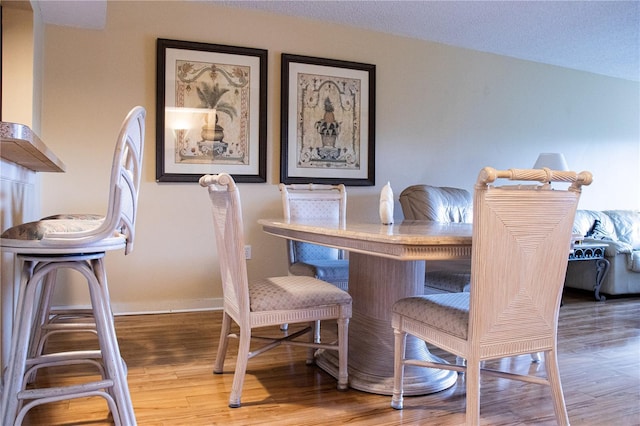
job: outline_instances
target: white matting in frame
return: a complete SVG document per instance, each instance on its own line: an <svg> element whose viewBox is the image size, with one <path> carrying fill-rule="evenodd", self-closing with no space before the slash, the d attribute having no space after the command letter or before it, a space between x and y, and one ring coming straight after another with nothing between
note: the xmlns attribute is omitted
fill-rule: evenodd
<svg viewBox="0 0 640 426"><path fill-rule="evenodd" d="M283 73L283 94L282 111L283 117L281 167L281 181L285 183L344 183L348 185L374 185L374 176L375 66L365 64L289 55L283 55L282 65Z"/></svg>
<svg viewBox="0 0 640 426"><path fill-rule="evenodd" d="M266 106L266 50L255 49L158 39L158 92L156 177L158 181L196 181L204 174L224 172L229 173L239 182L266 182L266 135L265 124Z"/></svg>

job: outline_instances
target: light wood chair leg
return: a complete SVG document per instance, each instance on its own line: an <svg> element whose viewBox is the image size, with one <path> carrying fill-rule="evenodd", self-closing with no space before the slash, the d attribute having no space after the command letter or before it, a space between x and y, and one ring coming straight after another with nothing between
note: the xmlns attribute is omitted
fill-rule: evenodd
<svg viewBox="0 0 640 426"><path fill-rule="evenodd" d="M467 359L467 363L465 376L466 384L466 425L478 426L480 421L480 375L481 363L476 360L471 360Z"/></svg>
<svg viewBox="0 0 640 426"><path fill-rule="evenodd" d="M230 329L231 327L231 317L225 312L223 315L220 335L218 348L213 370L215 374L219 374L223 373L224 366L224 362L228 346Z"/></svg>
<svg viewBox="0 0 640 426"><path fill-rule="evenodd" d="M228 404L230 408L237 408L241 406L241 397L244 380L249 357L250 344L251 338L251 329L246 326L246 331L244 328L240 330L240 335L237 359L236 364L232 387Z"/></svg>
<svg viewBox="0 0 640 426"><path fill-rule="evenodd" d="M394 383L393 394L391 403L391 407L399 410L403 409L403 396L404 360L406 344L406 333L398 330L394 328Z"/></svg>
<svg viewBox="0 0 640 426"><path fill-rule="evenodd" d="M338 384L337 386L338 390L344 390L348 389L348 330L349 318L340 318L336 321L338 322L339 356Z"/></svg>
<svg viewBox="0 0 640 426"><path fill-rule="evenodd" d="M319 329L320 325L320 321L314 321L309 323L310 328L311 326L311 331L308 335L309 343L319 343L319 339L320 331ZM307 354L306 365L313 365L315 362L315 356L316 348L310 346L307 350Z"/></svg>
<svg viewBox="0 0 640 426"><path fill-rule="evenodd" d="M547 377L549 381L554 407L555 414L558 425L565 426L569 426L569 420L560 379L559 370L557 360L557 353L553 350L545 351L545 365Z"/></svg>
<svg viewBox="0 0 640 426"><path fill-rule="evenodd" d="M313 337L314 335L314 340L312 340L316 343L320 343L321 339L321 321L316 321L315 323L314 332Z"/></svg>

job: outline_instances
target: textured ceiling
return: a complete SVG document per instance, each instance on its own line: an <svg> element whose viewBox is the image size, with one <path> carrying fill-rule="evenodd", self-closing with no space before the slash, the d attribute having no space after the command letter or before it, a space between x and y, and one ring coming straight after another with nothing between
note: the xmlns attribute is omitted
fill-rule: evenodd
<svg viewBox="0 0 640 426"><path fill-rule="evenodd" d="M244 8L341 24L376 31L446 44L635 81L640 81L640 1L402 1L330 1L296 0L280 1L204 0L228 6ZM66 1L42 0L33 2L42 12L44 21L48 23L93 28L104 28L108 2L104 0Z"/></svg>

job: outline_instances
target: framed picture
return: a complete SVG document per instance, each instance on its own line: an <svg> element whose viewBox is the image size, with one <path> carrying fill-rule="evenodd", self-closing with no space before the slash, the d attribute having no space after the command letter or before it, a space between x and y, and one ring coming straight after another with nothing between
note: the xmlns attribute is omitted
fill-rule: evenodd
<svg viewBox="0 0 640 426"><path fill-rule="evenodd" d="M266 182L266 138L267 50L164 39L157 39L156 180L160 182L197 182L202 175L223 172L230 173L237 182Z"/></svg>
<svg viewBox="0 0 640 426"><path fill-rule="evenodd" d="M333 184L340 183L353 186L375 185L375 65L286 54L282 54L281 109L281 183L318 183Z"/></svg>

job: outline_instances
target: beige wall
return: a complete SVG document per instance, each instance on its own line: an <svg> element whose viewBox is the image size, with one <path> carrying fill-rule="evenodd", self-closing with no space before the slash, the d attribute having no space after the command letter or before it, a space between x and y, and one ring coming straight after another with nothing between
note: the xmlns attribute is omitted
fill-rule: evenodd
<svg viewBox="0 0 640 426"><path fill-rule="evenodd" d="M268 49L268 184L241 184L247 242L253 246L253 259L248 262L250 276L286 274L285 241L263 234L256 223L259 217L280 216L279 183L280 56L282 52L377 64L376 187L349 187L348 217L377 220L378 193L389 180L397 197L404 187L417 183L458 186L471 190L479 169L487 165L503 168L532 166L539 152L563 152L571 168L592 170L595 184L585 189L580 208L640 208L640 174L639 87L638 83L431 43L315 22L192 2L108 2L107 27L102 31L45 26L45 58L43 82L42 138L67 165L67 173L43 176L43 213L103 211L106 202L109 165L117 130L128 109L139 103L148 109L146 148L135 249L129 257L117 252L108 254L110 284L116 312L128 312L219 307L221 291L206 192L196 184L159 184L155 182L155 132L156 38L167 38ZM76 295L64 295L64 303L79 303ZM396 201L396 219L403 217Z"/></svg>
<svg viewBox="0 0 640 426"><path fill-rule="evenodd" d="M33 86L34 78L34 36L33 15L32 10L3 7L2 16L2 102L2 121L17 122L32 127Z"/></svg>

